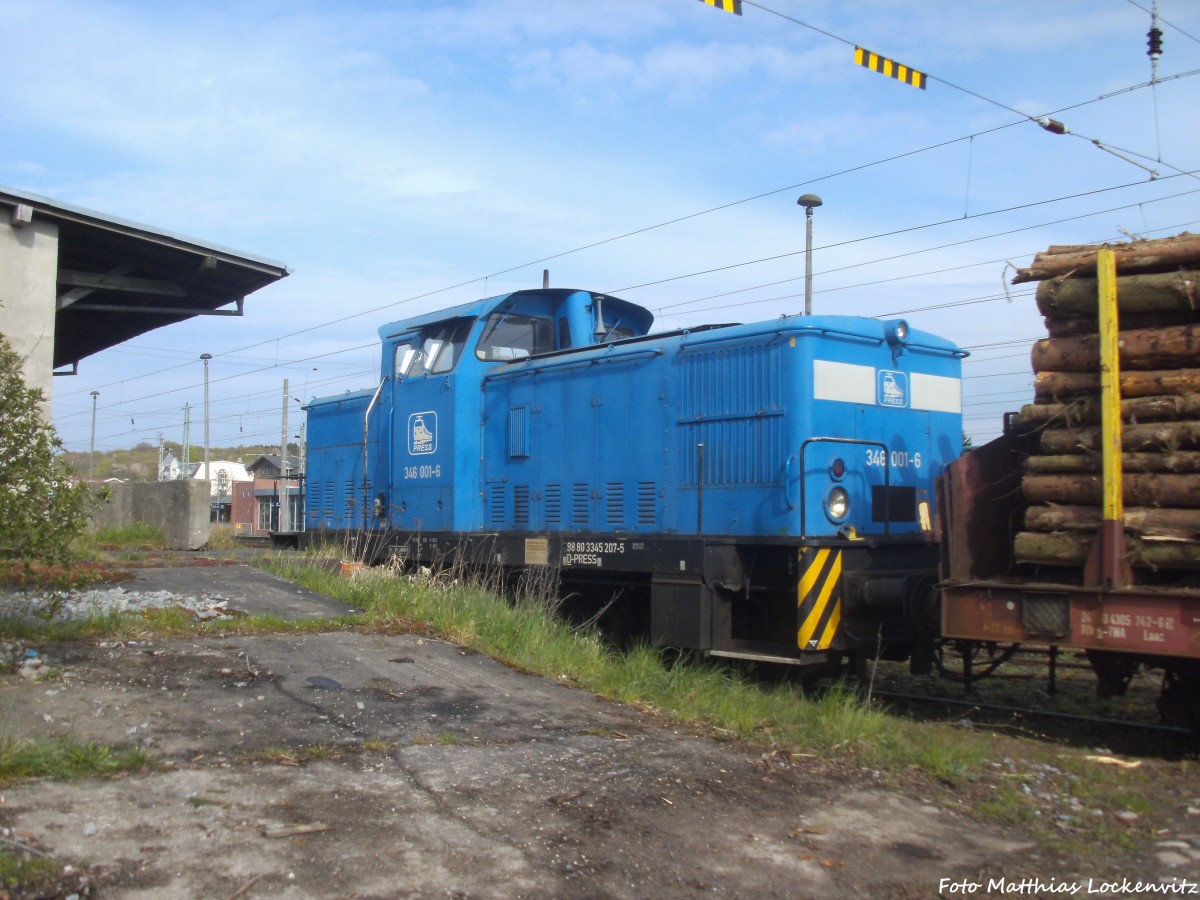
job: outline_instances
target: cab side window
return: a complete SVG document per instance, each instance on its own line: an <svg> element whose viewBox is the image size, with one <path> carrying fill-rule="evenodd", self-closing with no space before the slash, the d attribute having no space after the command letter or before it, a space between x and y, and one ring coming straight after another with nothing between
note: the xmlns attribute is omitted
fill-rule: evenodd
<svg viewBox="0 0 1200 900"><path fill-rule="evenodd" d="M399 381L406 377L417 356L417 348L414 343L415 339L406 342L398 343L394 349L394 362L393 369L395 379Z"/></svg>
<svg viewBox="0 0 1200 900"><path fill-rule="evenodd" d="M476 355L480 360L501 362L523 359L533 355L549 352L555 349L553 324L549 318L496 311L488 319L476 349Z"/></svg>

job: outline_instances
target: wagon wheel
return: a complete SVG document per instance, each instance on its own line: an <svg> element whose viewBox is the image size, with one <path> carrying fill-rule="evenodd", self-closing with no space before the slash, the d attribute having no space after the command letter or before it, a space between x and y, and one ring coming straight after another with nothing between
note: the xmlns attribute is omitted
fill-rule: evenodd
<svg viewBox="0 0 1200 900"><path fill-rule="evenodd" d="M1157 703L1160 714L1164 722L1179 727L1187 728L1191 731L1193 741L1200 742L1200 674L1194 668L1185 665L1177 669L1169 667L1164 670L1162 690Z"/></svg>
<svg viewBox="0 0 1200 900"><path fill-rule="evenodd" d="M1019 648L1021 644L954 640L942 640L935 643L933 657L935 666L942 677L954 682L965 683L987 677L1012 657Z"/></svg>

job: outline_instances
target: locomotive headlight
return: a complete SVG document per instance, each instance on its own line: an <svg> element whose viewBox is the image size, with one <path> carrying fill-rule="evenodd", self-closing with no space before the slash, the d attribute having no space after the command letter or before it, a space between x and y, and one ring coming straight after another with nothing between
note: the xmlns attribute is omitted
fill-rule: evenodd
<svg viewBox="0 0 1200 900"><path fill-rule="evenodd" d="M885 338L890 345L895 346L899 346L903 345L907 342L909 335L909 325L905 320L900 319L885 323L884 332Z"/></svg>
<svg viewBox="0 0 1200 900"><path fill-rule="evenodd" d="M839 486L833 486L827 493L825 499L825 506L826 514L831 521L838 522L843 521L849 513L850 503L849 495L845 489Z"/></svg>

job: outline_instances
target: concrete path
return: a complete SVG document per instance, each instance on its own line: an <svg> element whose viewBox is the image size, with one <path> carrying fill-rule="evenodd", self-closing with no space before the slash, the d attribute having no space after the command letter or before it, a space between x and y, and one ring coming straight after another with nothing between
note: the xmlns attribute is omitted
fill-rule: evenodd
<svg viewBox="0 0 1200 900"><path fill-rule="evenodd" d="M80 644L38 648L58 670L59 678L39 683L0 675L0 694L10 735L67 735L74 741L144 746L159 762L149 773L113 780L30 783L7 787L0 802L0 825L91 878L100 897L390 897L424 895L482 897L923 897L936 895L940 878L976 878L984 870L1026 871L1037 862L1023 836L968 818L951 792L934 787L918 798L885 789L882 776L844 761L762 755L689 733L642 712L511 669L456 646L411 635L338 633ZM142 584L187 593L203 582L246 604L246 612L308 607L314 617L334 614L336 603L243 567L146 572Z"/></svg>

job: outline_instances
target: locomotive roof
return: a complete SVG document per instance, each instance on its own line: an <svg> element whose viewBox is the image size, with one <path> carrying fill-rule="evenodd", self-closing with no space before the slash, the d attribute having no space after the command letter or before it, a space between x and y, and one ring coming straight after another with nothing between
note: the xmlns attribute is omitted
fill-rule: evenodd
<svg viewBox="0 0 1200 900"><path fill-rule="evenodd" d="M386 324L379 329L379 338L384 339L434 323L450 319L484 315L511 298L524 294L560 301L573 294L581 293L600 298L607 304L612 304L617 308L639 313L640 323L647 331L653 320L653 315L639 305L603 293L571 288L548 288L517 291L429 312Z"/></svg>

